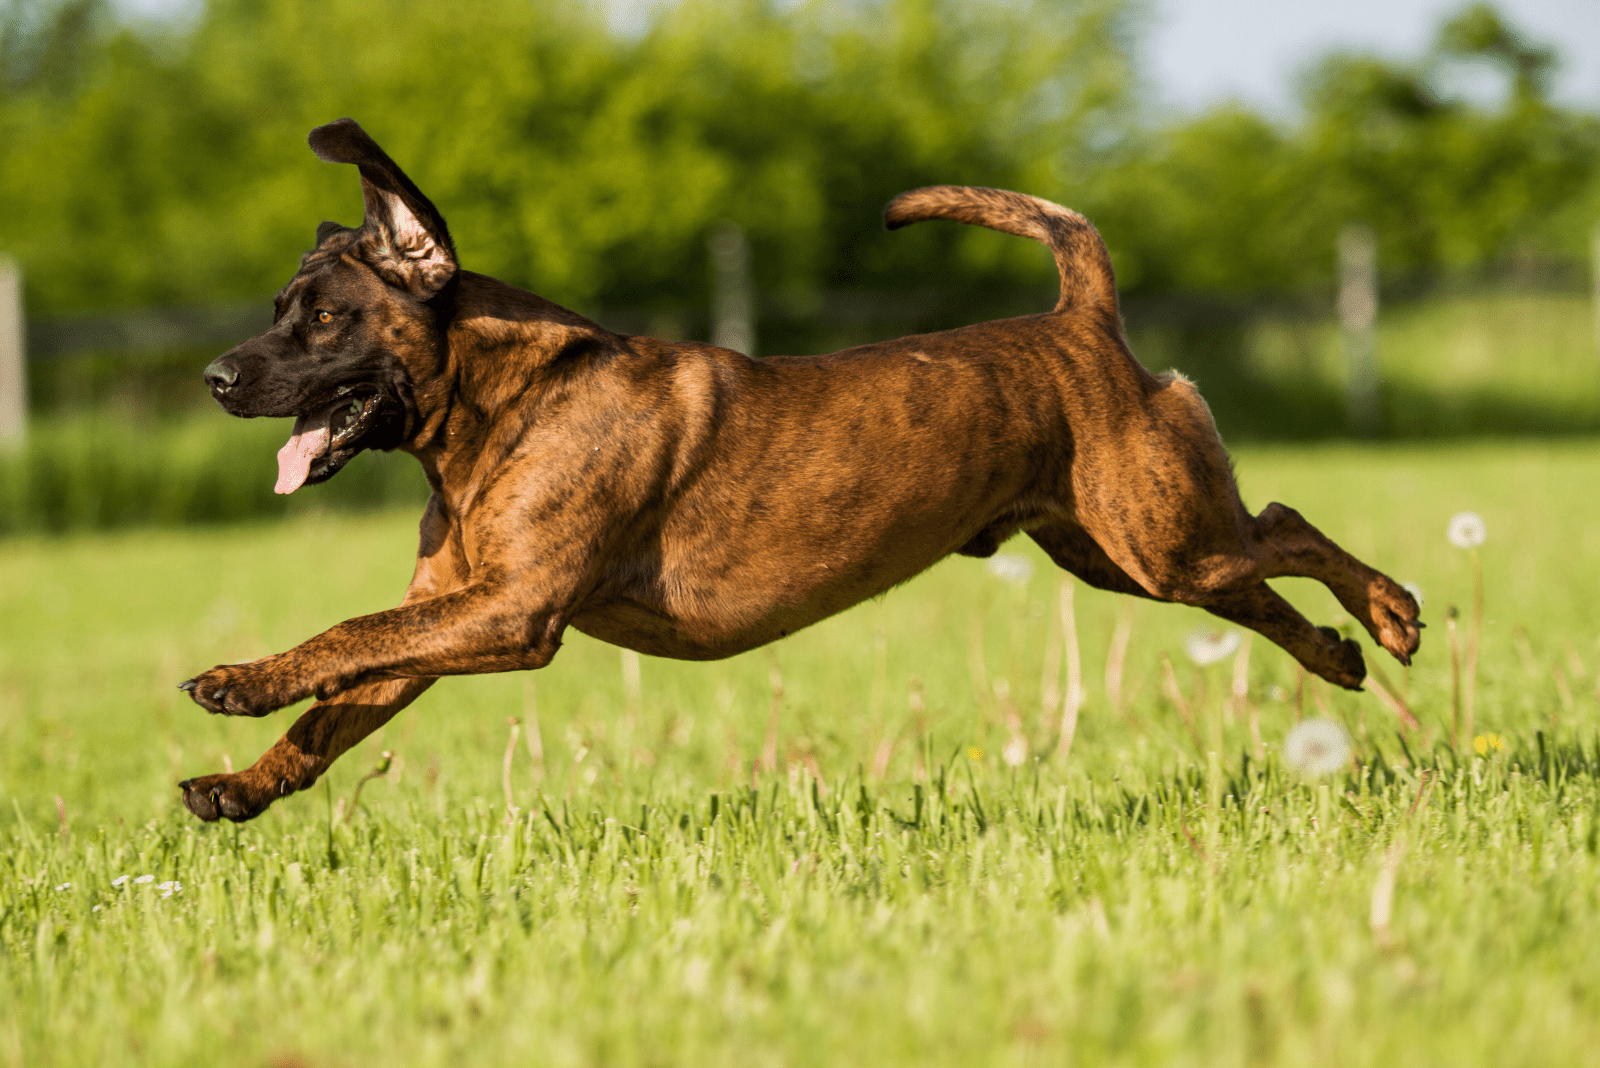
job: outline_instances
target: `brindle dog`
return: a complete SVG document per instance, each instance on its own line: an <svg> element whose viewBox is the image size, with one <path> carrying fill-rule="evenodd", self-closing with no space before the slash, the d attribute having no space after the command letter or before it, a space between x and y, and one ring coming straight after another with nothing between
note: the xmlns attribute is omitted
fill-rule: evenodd
<svg viewBox="0 0 1600 1068"><path fill-rule="evenodd" d="M419 460L431 486L414 577L400 607L345 621L285 653L209 670L182 686L210 712L258 717L313 695L318 701L249 770L183 781L184 803L202 820L253 818L279 797L312 785L334 760L445 675L542 668L554 657L567 627L649 655L698 660L726 657L779 639L904 581L951 553L983 557L1023 530L1060 566L1094 587L1197 606L1269 637L1319 677L1355 690L1366 674L1358 643L1310 623L1263 582L1279 575L1320 580L1381 645L1404 664L1419 645L1418 605L1404 589L1338 547L1285 505L1247 513L1207 406L1182 376L1149 374L1128 352L1108 257L1098 234L1081 215L1034 197L984 188L931 187L902 194L885 209L890 229L927 219L950 219L1040 240L1055 254L1062 285L1054 311L808 357L751 358L709 345L618 335L524 290L461 269L443 217L358 124L346 118L312 131L309 144L321 159L359 166L366 216L359 229L324 222L298 273L276 298L274 326L211 363L204 377L224 409L238 416L296 417L293 435L280 454L279 492L330 478L363 449L402 449Z"/></svg>

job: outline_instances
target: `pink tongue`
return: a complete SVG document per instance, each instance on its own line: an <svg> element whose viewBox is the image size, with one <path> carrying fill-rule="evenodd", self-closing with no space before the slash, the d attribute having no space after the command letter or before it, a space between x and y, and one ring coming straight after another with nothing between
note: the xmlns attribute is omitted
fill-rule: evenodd
<svg viewBox="0 0 1600 1068"><path fill-rule="evenodd" d="M290 494L302 486L308 477L311 464L326 452L331 437L330 426L332 409L313 416L302 416L297 419L290 439L278 453L279 475L274 489L277 494Z"/></svg>

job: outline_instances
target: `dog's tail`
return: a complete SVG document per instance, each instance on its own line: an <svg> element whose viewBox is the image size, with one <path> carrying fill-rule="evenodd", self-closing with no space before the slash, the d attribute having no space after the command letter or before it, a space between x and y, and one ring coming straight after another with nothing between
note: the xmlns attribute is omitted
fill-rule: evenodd
<svg viewBox="0 0 1600 1068"><path fill-rule="evenodd" d="M1096 309L1118 319L1118 304L1113 271L1106 248L1097 231L1082 215L1041 198L998 189L962 186L930 186L903 193L890 202L884 210L885 225L891 230L926 219L944 219L981 226L1042 242L1053 252L1060 274L1060 295L1055 311Z"/></svg>

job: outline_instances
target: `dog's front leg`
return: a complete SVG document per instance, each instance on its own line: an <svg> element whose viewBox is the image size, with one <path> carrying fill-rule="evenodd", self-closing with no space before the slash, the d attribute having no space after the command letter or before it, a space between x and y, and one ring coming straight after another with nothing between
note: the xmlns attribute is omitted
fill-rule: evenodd
<svg viewBox="0 0 1600 1068"><path fill-rule="evenodd" d="M214 712L235 715L261 716L312 695L324 700L369 680L496 672L542 667L555 655L569 613L557 607L561 601L524 595L502 583L481 582L433 598L346 621L284 653L243 664L219 666L182 684L196 702Z"/></svg>
<svg viewBox="0 0 1600 1068"><path fill-rule="evenodd" d="M280 797L311 787L338 757L390 720L433 683L432 677L366 683L314 705L301 716L284 736L249 768L237 773L207 775L179 783L187 809L208 823L224 817L238 823L256 817Z"/></svg>
<svg viewBox="0 0 1600 1068"><path fill-rule="evenodd" d="M350 688L312 706L296 721L287 734L249 768L241 772L203 776L180 783L187 808L204 820L211 821L224 817L237 821L252 819L280 797L312 785L339 756L399 713L432 684L434 678L416 678L376 680ZM402 605L429 600L462 585L470 575L455 529L437 499L433 499L423 514L416 567Z"/></svg>

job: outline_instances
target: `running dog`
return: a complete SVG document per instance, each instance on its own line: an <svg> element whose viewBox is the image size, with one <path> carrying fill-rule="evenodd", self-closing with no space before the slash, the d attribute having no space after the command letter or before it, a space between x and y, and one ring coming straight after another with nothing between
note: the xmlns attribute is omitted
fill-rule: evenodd
<svg viewBox="0 0 1600 1068"><path fill-rule="evenodd" d="M1060 269L1060 297L1053 311L811 356L755 359L713 345L620 335L522 289L461 269L444 218L355 121L343 119L312 131L309 145L322 160L358 166L366 210L361 227L322 222L297 274L275 299L274 326L210 363L203 377L229 414L296 419L278 459L279 493L330 479L363 449L401 449L418 459L431 486L413 578L400 607L344 621L287 652L203 672L182 687L211 712L259 717L314 695L317 700L252 768L181 782L185 805L202 820L250 820L280 797L311 786L336 758L403 709L440 676L544 668L569 628L655 657L722 659L776 640L900 584L953 552L983 558L1023 531L1059 566L1093 587L1198 607L1267 636L1320 678L1356 690L1366 675L1358 643L1310 623L1264 582L1282 575L1320 580L1379 645L1404 664L1419 646L1418 604L1405 589L1348 554L1285 505L1247 512L1207 405L1181 375L1150 373L1129 353L1109 259L1097 231L1079 214L1035 197L995 189L937 186L901 194L884 211L889 229L936 218L983 226L1045 243Z"/></svg>

